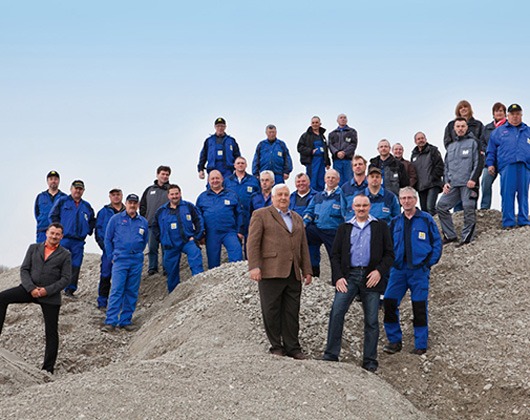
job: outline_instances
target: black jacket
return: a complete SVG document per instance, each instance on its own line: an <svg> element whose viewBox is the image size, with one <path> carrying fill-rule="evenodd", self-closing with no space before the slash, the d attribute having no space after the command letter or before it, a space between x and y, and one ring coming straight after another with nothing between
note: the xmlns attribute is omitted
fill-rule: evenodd
<svg viewBox="0 0 530 420"><path fill-rule="evenodd" d="M306 132L302 134L300 138L297 146L297 150L300 155L300 161L302 165L310 165L313 159L314 141L318 138L313 132L311 127L309 127ZM320 127L319 131L323 141L324 156L325 166L329 166L331 164L329 155L327 142L324 134L326 130L324 128Z"/></svg>
<svg viewBox="0 0 530 420"><path fill-rule="evenodd" d="M48 296L36 299L38 302L48 304L57 305L61 305L61 291L70 283L71 275L71 256L68 250L60 246L50 255L45 262L44 257L45 243L39 243L30 245L20 269L21 279L21 283L25 290L29 293L38 287L45 287Z"/></svg>
<svg viewBox="0 0 530 420"><path fill-rule="evenodd" d="M393 264L394 260L394 253L391 235L387 223L379 220L370 222L371 233L370 254L370 261L365 273L368 274L375 269L381 274L381 280L374 288L366 288L365 284L367 280L365 275L363 282L363 290L382 293L386 290L386 276ZM338 228L333 245L331 261L332 275L332 284L335 286L338 279L343 278L347 279L350 271L350 236L353 227L351 223L343 223Z"/></svg>
<svg viewBox="0 0 530 420"><path fill-rule="evenodd" d="M410 182L408 174L404 164L397 160L391 153L388 158L384 161L381 160L380 156L375 157L370 160L370 167L374 166L381 169L383 174L383 188L392 192L399 198L399 189L404 187L409 186Z"/></svg>
<svg viewBox="0 0 530 420"><path fill-rule="evenodd" d="M436 187L443 188L444 163L440 152L437 147L427 143L421 152L417 146L412 150L411 157L411 164L415 167L417 176L417 182L415 188L419 191L424 191Z"/></svg>

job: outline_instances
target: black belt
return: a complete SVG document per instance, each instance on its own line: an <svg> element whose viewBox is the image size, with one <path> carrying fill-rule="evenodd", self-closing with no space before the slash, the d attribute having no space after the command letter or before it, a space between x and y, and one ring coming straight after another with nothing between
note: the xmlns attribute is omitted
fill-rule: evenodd
<svg viewBox="0 0 530 420"><path fill-rule="evenodd" d="M350 266L350 270L364 270L368 267L366 266Z"/></svg>

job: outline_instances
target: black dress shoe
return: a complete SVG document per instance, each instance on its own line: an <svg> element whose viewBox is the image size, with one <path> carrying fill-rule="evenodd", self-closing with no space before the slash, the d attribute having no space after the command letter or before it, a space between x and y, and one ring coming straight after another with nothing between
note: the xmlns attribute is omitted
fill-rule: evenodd
<svg viewBox="0 0 530 420"><path fill-rule="evenodd" d="M425 354L427 350L425 349L420 349L414 348L416 349L411 350L411 352L409 353L417 355L421 355Z"/></svg>
<svg viewBox="0 0 530 420"><path fill-rule="evenodd" d="M457 241L457 238L453 238L449 239L450 238L443 237L442 242L443 245L448 245L446 244L452 243Z"/></svg>
<svg viewBox="0 0 530 420"><path fill-rule="evenodd" d="M282 357L286 355L285 351L282 349L271 349L270 352L273 355Z"/></svg>
<svg viewBox="0 0 530 420"><path fill-rule="evenodd" d="M306 360L308 359L307 354L306 356L303 352L299 352L289 356L296 360Z"/></svg>
<svg viewBox="0 0 530 420"><path fill-rule="evenodd" d="M396 342L398 343L390 343L384 346L383 349L384 352L390 354L394 354L401 351L402 349L402 343L400 342Z"/></svg>

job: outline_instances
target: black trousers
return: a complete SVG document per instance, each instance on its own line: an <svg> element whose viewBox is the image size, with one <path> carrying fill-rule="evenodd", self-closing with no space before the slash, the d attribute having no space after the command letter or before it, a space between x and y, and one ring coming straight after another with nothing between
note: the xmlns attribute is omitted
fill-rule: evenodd
<svg viewBox="0 0 530 420"><path fill-rule="evenodd" d="M1 334L6 315L8 305L12 303L35 303L40 304L44 318L45 328L46 343L44 359L44 363L42 369L47 371L53 373L58 351L59 340L58 331L58 322L60 305L56 305L43 303L34 298L21 286L8 289L0 293L0 334Z"/></svg>
<svg viewBox="0 0 530 420"><path fill-rule="evenodd" d="M271 344L271 351L276 350L283 350L289 355L293 355L302 351L298 340L299 326L299 317L300 301L302 286L301 281L297 281L293 268L288 278L275 278L263 279L258 283L263 320L267 336Z"/></svg>

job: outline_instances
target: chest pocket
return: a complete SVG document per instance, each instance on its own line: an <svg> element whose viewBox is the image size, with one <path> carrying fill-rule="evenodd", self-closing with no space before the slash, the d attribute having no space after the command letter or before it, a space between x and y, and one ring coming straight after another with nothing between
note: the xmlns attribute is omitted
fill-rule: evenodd
<svg viewBox="0 0 530 420"><path fill-rule="evenodd" d="M470 158L471 158L471 149L467 148L461 150L461 157L465 159Z"/></svg>

